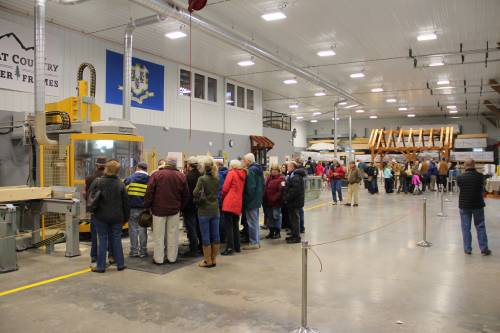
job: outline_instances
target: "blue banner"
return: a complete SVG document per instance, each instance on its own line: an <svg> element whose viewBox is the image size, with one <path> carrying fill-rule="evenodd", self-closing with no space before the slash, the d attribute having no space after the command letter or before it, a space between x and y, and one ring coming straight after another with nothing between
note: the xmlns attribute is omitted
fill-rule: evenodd
<svg viewBox="0 0 500 333"><path fill-rule="evenodd" d="M160 111L164 111L164 66L156 64L136 58L132 58L132 69L131 106L141 108ZM106 49L106 103L122 105L123 63L123 55Z"/></svg>

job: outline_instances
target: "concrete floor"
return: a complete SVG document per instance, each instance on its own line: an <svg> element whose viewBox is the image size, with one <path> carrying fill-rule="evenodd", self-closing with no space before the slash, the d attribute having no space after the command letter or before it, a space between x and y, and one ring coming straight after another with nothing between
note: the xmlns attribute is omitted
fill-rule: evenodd
<svg viewBox="0 0 500 333"><path fill-rule="evenodd" d="M428 195L430 232L428 238L435 244L430 248L420 248L415 245L421 238L421 204L423 196L385 195L370 196L363 192L359 209L320 204L330 199L326 192L319 202L309 203L308 207L322 205L306 212L306 238L313 244L341 239L339 242L313 247L323 262L323 272L319 272L318 261L311 254L309 274L309 324L323 332L452 332L500 332L500 200L487 200L486 215L492 257L481 257L475 239L473 256L463 255L456 196L445 206L449 218L438 218L439 201L434 193ZM287 245L282 241L264 241L261 250L226 258L220 257L217 268L208 270L192 265L162 276L130 270L121 272L111 269L104 275L88 273L0 298L0 332L239 332L288 332L300 323L300 282L301 258L300 245ZM0 291L80 270L88 265L88 249L84 246L84 256L70 259L64 258L62 249L50 257L30 250L19 255L20 271L0 275Z"/></svg>

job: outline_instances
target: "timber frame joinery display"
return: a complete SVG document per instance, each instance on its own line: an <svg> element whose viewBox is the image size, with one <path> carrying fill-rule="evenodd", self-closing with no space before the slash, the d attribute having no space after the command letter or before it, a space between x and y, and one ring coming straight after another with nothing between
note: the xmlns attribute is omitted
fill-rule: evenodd
<svg viewBox="0 0 500 333"><path fill-rule="evenodd" d="M255 161L259 164L265 167L267 164L267 152L273 148L275 144L271 140L264 136L250 136L251 148L252 153L255 155Z"/></svg>
<svg viewBox="0 0 500 333"><path fill-rule="evenodd" d="M369 146L371 153L371 158L373 162L378 154L382 162L385 155L393 153L401 153L407 160L412 161L417 160L419 154L425 151L437 151L441 153L441 157L448 159L450 158L450 153L453 147L454 131L454 127L440 127L442 128L420 129L403 129L397 130L373 129L369 139Z"/></svg>

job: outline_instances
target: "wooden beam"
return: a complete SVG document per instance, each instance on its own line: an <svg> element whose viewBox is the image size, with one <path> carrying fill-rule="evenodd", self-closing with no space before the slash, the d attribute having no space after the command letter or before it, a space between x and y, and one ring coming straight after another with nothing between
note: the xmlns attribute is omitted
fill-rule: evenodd
<svg viewBox="0 0 500 333"><path fill-rule="evenodd" d="M23 187L15 186L13 187L0 187L0 202L11 202L33 200L46 199L51 198L52 194L52 189L49 187Z"/></svg>
<svg viewBox="0 0 500 333"><path fill-rule="evenodd" d="M371 130L373 131L371 131L368 143L368 144L370 148L372 144L372 139L374 135L374 132L377 130L373 129Z"/></svg>
<svg viewBox="0 0 500 333"><path fill-rule="evenodd" d="M378 149L380 147L381 141L383 134L383 130L381 130L383 129L379 130L379 134L377 143L376 148Z"/></svg>
<svg viewBox="0 0 500 333"><path fill-rule="evenodd" d="M399 147L401 142L403 143L403 146L405 146L405 145L403 137L402 133L403 134L402 128L399 132L398 140L397 141L397 145L395 145ZM402 139L403 139L403 141L401 141Z"/></svg>
<svg viewBox="0 0 500 333"><path fill-rule="evenodd" d="M391 147L391 146L393 139L393 132L392 128L389 132L388 136L389 138L388 142L387 147Z"/></svg>
<svg viewBox="0 0 500 333"><path fill-rule="evenodd" d="M411 140L411 142L413 146L414 147L415 147L415 143L413 133L413 129L410 129L409 134L409 143Z"/></svg>
<svg viewBox="0 0 500 333"><path fill-rule="evenodd" d="M423 147L423 129L420 129L419 134L419 138L418 145L419 147Z"/></svg>
<svg viewBox="0 0 500 333"><path fill-rule="evenodd" d="M431 128L429 136L430 136L430 141L432 144L432 146L435 146L434 138L433 134L433 130L435 129Z"/></svg>
<svg viewBox="0 0 500 333"><path fill-rule="evenodd" d="M444 128L441 128L440 135L440 141L439 139L440 143L440 146L443 147L444 145L443 141L444 133Z"/></svg>

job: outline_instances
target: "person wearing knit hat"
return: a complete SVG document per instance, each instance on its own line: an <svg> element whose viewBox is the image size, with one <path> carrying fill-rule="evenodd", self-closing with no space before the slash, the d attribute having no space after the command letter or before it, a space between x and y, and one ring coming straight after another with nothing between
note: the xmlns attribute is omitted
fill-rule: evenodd
<svg viewBox="0 0 500 333"><path fill-rule="evenodd" d="M179 231L179 212L185 207L189 200L190 194L186 177L184 174L177 169L177 158L173 154L166 157L166 165L152 174L149 178L146 194L144 200L144 208L151 210L153 217L154 252L153 263L160 265L166 263L176 263L178 253ZM165 261L165 244L166 245L167 258Z"/></svg>

